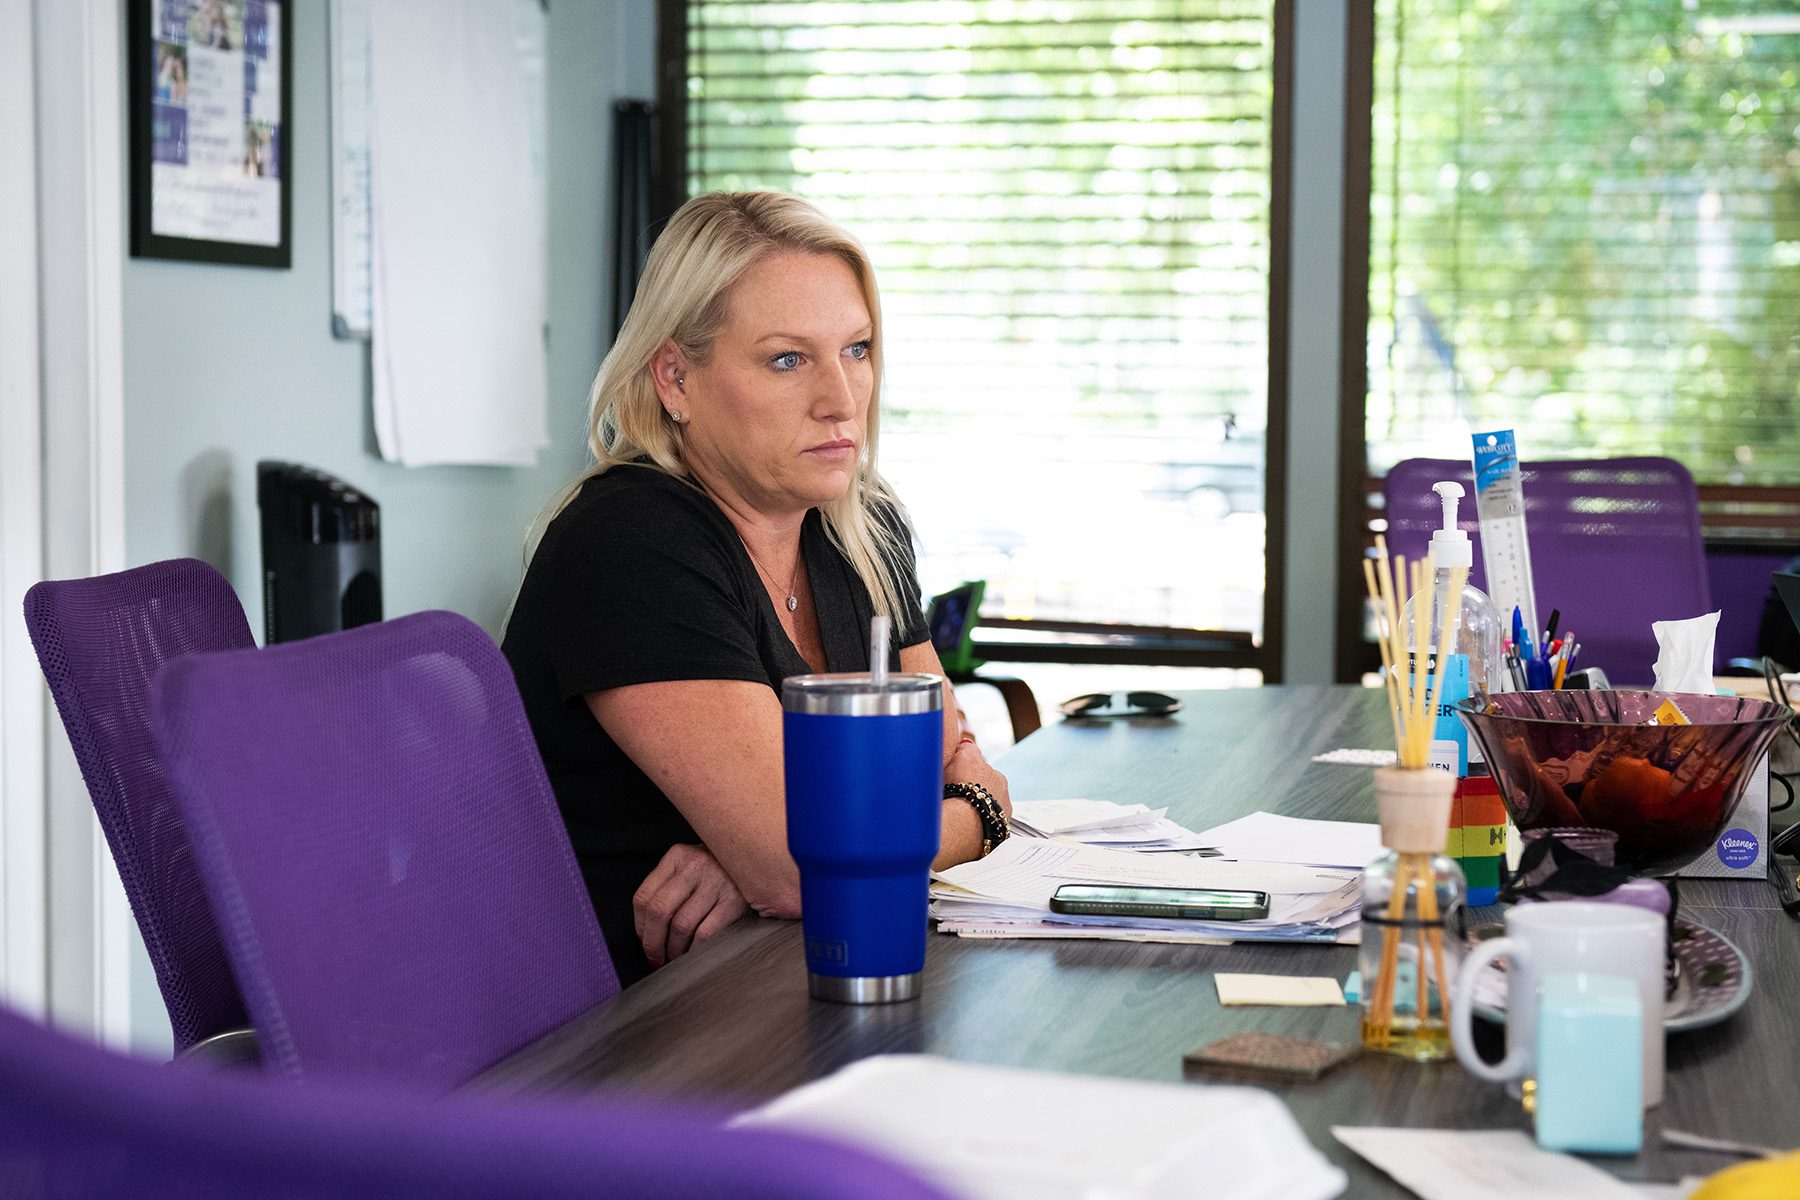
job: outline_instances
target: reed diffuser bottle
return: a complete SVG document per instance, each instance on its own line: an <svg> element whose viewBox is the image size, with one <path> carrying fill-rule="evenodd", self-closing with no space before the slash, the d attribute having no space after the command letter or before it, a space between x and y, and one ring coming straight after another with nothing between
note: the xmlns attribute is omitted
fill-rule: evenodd
<svg viewBox="0 0 1800 1200"><path fill-rule="evenodd" d="M1362 1042L1368 1048L1422 1062L1450 1058L1449 1021L1452 982L1460 965L1459 918L1467 890L1462 870L1444 854L1456 779L1455 772L1431 767L1430 744L1443 698L1444 673L1429 666L1452 647L1468 566L1451 565L1440 606L1424 602L1433 589L1438 564L1388 558L1385 539L1377 538L1378 560L1364 562L1366 584L1381 616L1380 639L1386 689L1397 752L1397 767L1377 769L1374 780L1384 853L1365 869L1362 911L1361 974Z"/></svg>
<svg viewBox="0 0 1800 1200"><path fill-rule="evenodd" d="M1467 895L1463 872L1454 860L1443 854L1454 778L1441 770L1378 769L1376 787L1385 852L1365 869L1362 888L1361 975L1362 1042L1368 1048L1420 1062L1450 1058L1449 1021L1450 989L1461 965L1460 915Z"/></svg>

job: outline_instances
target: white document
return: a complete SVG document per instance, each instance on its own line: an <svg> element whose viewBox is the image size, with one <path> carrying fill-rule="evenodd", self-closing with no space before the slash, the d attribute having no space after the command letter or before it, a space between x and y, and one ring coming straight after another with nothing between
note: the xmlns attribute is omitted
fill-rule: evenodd
<svg viewBox="0 0 1800 1200"><path fill-rule="evenodd" d="M1397 751L1389 749L1339 748L1312 756L1311 761L1315 762L1367 766L1393 766L1397 761Z"/></svg>
<svg viewBox="0 0 1800 1200"><path fill-rule="evenodd" d="M941 932L984 937L1073 937L1190 942L1221 940L1354 941L1361 875L1355 872L1277 864L1152 855L1067 842L1012 838L988 856L933 875L930 912ZM1222 921L1051 913L1050 902L1057 889L1067 883L1266 891L1271 898L1267 917L1253 920Z"/></svg>
<svg viewBox="0 0 1800 1200"><path fill-rule="evenodd" d="M1015 801L1012 822L1014 831L1025 836L1070 840L1143 852L1168 852L1211 849L1197 834L1167 817L1165 808L1152 810L1141 804L1126 805L1087 799Z"/></svg>
<svg viewBox="0 0 1800 1200"><path fill-rule="evenodd" d="M1254 1005L1293 1006L1343 1006L1347 1002L1338 980L1333 977L1318 977L1220 972L1214 976L1219 1002L1222 1006Z"/></svg>
<svg viewBox="0 0 1800 1200"><path fill-rule="evenodd" d="M1303 864L1360 870L1383 852L1378 824L1305 819L1258 812L1202 832L1198 835L1227 857L1273 863Z"/></svg>
<svg viewBox="0 0 1800 1200"><path fill-rule="evenodd" d="M901 1162L953 1194L975 1200L1161 1200L1202 1195L1214 1200L1328 1200L1343 1193L1347 1176L1312 1147L1284 1104L1269 1092L1249 1088L1121 1080L973 1065L926 1056L900 1055L870 1057L778 1098L734 1123L838 1137Z"/></svg>
<svg viewBox="0 0 1800 1200"><path fill-rule="evenodd" d="M1345 873L1276 863L1222 861L1217 859L1156 856L1062 842L1008 839L987 856L934 873L934 879L976 896L1046 908L1057 887L1066 884L1096 884L1262 890L1275 895L1314 895L1339 889L1346 881Z"/></svg>
<svg viewBox="0 0 1800 1200"><path fill-rule="evenodd" d="M1639 1192L1596 1167L1569 1155L1541 1150L1528 1135L1517 1131L1474 1131L1332 1126L1336 1139L1426 1200L1640 1200Z"/></svg>
<svg viewBox="0 0 1800 1200"><path fill-rule="evenodd" d="M1055 837L1125 825L1141 824L1153 817L1161 817L1167 808L1153 812L1144 804L1121 805L1113 802L1085 799L1015 801L1012 818L1015 825L1023 825L1040 836Z"/></svg>
<svg viewBox="0 0 1800 1200"><path fill-rule="evenodd" d="M542 126L541 98L521 65L516 6L465 0L424 5L405 0L372 0L370 8L370 169L374 405L377 440L384 458L411 466L442 464L531 465L547 442L545 328L547 215L532 148L533 130ZM543 14L530 5L541 38Z"/></svg>

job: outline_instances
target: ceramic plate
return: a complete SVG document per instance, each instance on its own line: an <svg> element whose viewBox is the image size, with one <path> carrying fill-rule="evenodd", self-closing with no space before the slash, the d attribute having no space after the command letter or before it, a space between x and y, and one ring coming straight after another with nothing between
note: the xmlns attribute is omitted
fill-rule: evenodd
<svg viewBox="0 0 1800 1200"><path fill-rule="evenodd" d="M1678 917L1675 923L1676 988L1665 1002L1663 1025L1666 1032L1678 1032L1710 1026L1726 1019L1746 1003L1752 984L1752 968L1743 953L1727 938L1701 923ZM1483 970L1474 983L1474 1014L1494 1022L1503 1021L1506 1004L1505 964L1496 962ZM1477 926L1471 940L1480 941L1504 934L1504 924L1496 922Z"/></svg>

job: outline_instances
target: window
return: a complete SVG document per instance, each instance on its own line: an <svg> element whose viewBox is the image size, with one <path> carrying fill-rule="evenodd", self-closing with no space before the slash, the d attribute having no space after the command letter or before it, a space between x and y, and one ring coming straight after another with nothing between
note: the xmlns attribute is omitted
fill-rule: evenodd
<svg viewBox="0 0 1800 1200"><path fill-rule="evenodd" d="M1785 0L1379 0L1376 13L1367 436L1370 466L1378 471L1411 454L1466 458L1471 448L1459 404L1478 428L1514 427L1531 459L1656 452L1680 459L1704 483L1800 483L1800 27L1800 18Z"/></svg>
<svg viewBox="0 0 1800 1200"><path fill-rule="evenodd" d="M687 193L772 186L805 195L852 229L869 248L881 281L888 334L882 460L919 526L926 591L985 577L989 615L1261 631L1264 611L1263 485L1267 412L1269 219L1274 0L685 0Z"/></svg>

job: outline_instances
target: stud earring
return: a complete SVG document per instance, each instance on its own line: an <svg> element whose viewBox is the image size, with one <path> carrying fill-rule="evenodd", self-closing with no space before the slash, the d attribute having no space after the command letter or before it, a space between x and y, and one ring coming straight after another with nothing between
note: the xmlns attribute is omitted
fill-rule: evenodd
<svg viewBox="0 0 1800 1200"><path fill-rule="evenodd" d="M674 422L679 425L685 423L684 414L679 410L671 409L667 411Z"/></svg>

